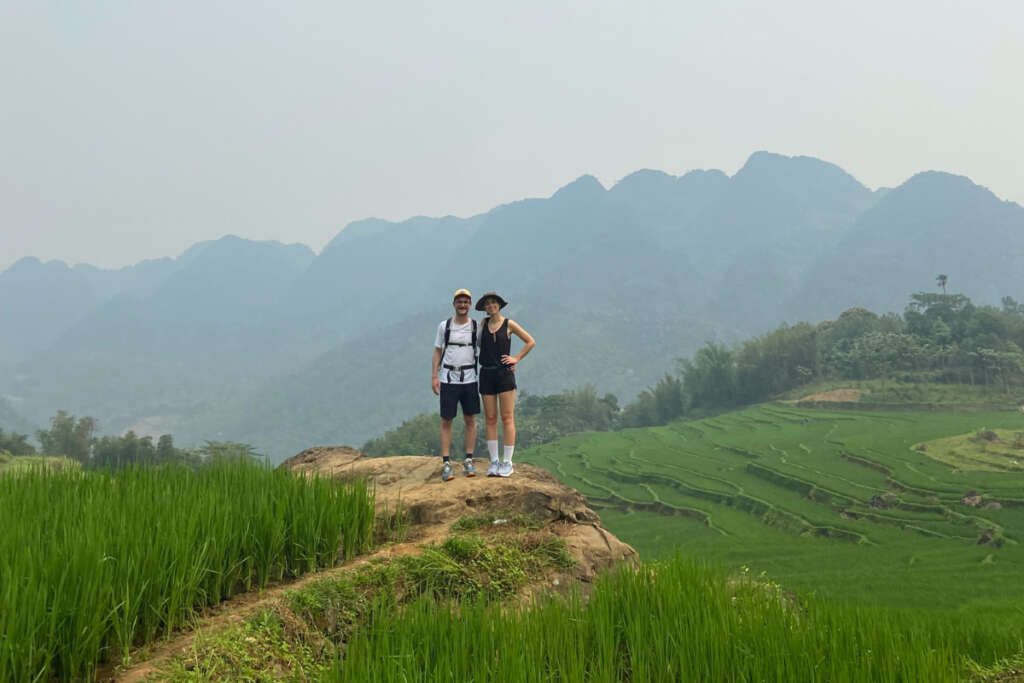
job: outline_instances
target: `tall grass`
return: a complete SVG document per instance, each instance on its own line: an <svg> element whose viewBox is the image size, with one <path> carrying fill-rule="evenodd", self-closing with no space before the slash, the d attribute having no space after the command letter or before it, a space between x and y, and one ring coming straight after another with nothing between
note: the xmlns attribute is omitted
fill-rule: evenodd
<svg viewBox="0 0 1024 683"><path fill-rule="evenodd" d="M749 581L729 581L721 573L676 558L666 563L620 571L599 581L588 601L549 599L523 611L477 602L453 605L424 598L401 611L383 599L365 627L350 637L343 657L336 662L328 678L339 681L451 681L455 680L546 681L878 681L957 681L967 657L988 662L1021 650L1020 636L978 619L875 607L855 607L811 599L802 603L783 594L777 587Z"/></svg>
<svg viewBox="0 0 1024 683"><path fill-rule="evenodd" d="M89 678L98 661L124 656L130 648L186 623L198 609L275 579L294 576L345 559L369 547L373 523L373 495L360 481L342 486L328 480L311 480L249 464L235 462L212 465L195 472L179 467L132 469L111 473L28 470L0 477L0 681L28 681Z"/></svg>

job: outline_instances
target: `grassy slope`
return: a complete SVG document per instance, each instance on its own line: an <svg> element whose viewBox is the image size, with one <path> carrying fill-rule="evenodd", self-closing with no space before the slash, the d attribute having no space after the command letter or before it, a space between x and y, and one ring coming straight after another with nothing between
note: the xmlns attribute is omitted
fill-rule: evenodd
<svg viewBox="0 0 1024 683"><path fill-rule="evenodd" d="M580 489L598 509L607 527L649 558L672 553L676 549L718 561L730 568L745 566L768 575L791 589L841 599L896 606L978 609L1010 615L1024 604L1019 592L1019 569L1024 558L1024 474L1008 472L959 472L911 448L916 443L987 428L1024 429L1024 415L1018 412L875 413L819 410L769 404L694 422L678 422L664 427L576 435L525 452L522 459L548 468L567 484ZM982 509L963 506L959 500L972 489L1001 502L1001 509ZM978 545L979 539L990 536L995 544Z"/></svg>

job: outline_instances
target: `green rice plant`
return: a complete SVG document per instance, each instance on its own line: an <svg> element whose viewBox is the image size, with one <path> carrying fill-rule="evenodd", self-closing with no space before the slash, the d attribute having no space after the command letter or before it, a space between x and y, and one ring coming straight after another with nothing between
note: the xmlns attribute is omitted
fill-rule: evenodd
<svg viewBox="0 0 1024 683"><path fill-rule="evenodd" d="M374 528L374 545L379 545L404 542L408 537L410 529L410 521L407 512L399 499L393 511L386 503L375 517Z"/></svg>
<svg viewBox="0 0 1024 683"><path fill-rule="evenodd" d="M908 681L958 681L972 662L992 663L1021 652L1020 634L1009 633L981 618L838 604L810 597L798 599L764 580L731 579L719 571L677 557L668 562L623 569L601 578L586 602L576 592L566 599L549 597L518 611L476 599L454 604L424 597L399 610L391 603L381 602L349 638L325 680L337 681L447 681L458 680L545 681Z"/></svg>
<svg viewBox="0 0 1024 683"><path fill-rule="evenodd" d="M0 519L4 520L4 533L0 535L0 680L23 681L88 679L99 662L125 658L131 648L188 623L199 610L245 590L345 560L370 547L373 521L373 497L363 481L340 485L328 479L307 479L237 461L211 465L196 472L180 467L129 469L113 472L52 471L41 467L0 477Z"/></svg>

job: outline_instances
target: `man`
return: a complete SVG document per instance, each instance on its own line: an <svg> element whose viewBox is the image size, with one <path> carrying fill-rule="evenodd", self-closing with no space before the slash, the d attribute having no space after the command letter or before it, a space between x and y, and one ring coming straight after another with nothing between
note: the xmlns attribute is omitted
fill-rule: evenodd
<svg viewBox="0 0 1024 683"><path fill-rule="evenodd" d="M442 481L449 481L454 478L450 458L453 421L461 404L465 426L465 457L463 468L466 477L476 476L473 461L477 431L475 416L480 412L480 401L477 382L477 350L479 343L477 322L469 317L472 300L469 290L457 289L453 297L454 316L440 323L437 332L432 363L432 391L440 397L442 473Z"/></svg>

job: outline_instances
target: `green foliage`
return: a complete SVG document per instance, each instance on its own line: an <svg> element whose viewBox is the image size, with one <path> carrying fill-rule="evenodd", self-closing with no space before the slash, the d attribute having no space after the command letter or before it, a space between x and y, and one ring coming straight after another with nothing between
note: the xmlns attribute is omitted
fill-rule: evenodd
<svg viewBox="0 0 1024 683"><path fill-rule="evenodd" d="M374 524L374 545L404 542L408 537L410 522L407 512L400 502L393 511L386 505L376 513Z"/></svg>
<svg viewBox="0 0 1024 683"><path fill-rule="evenodd" d="M423 413L407 420L397 427L387 432L382 436L369 441L362 446L363 453L370 457L379 457L401 455L440 454L440 422L436 413ZM464 423L457 419L453 424L453 446L458 449L464 442Z"/></svg>
<svg viewBox="0 0 1024 683"><path fill-rule="evenodd" d="M684 386L692 404L710 408L717 408L735 405L738 399L735 358L733 352L723 345L707 342L705 346L697 351L692 361L687 358L681 361Z"/></svg>
<svg viewBox="0 0 1024 683"><path fill-rule="evenodd" d="M370 565L359 572L353 581L365 591L386 599L394 606L406 605L426 596L441 600L481 599L488 601L501 601L513 596L519 588L551 571L558 571L572 568L576 564L566 550L564 541L557 536L536 532L528 519L521 524L509 524L469 529L457 533L441 543L426 546L420 554L395 557L385 564Z"/></svg>
<svg viewBox="0 0 1024 683"><path fill-rule="evenodd" d="M128 467L179 464L195 469L203 465L236 460L264 462L265 457L248 444L229 441L207 441L199 449L178 449L171 434L161 435L155 444L151 436L141 437L131 430L120 436L111 435L93 436L98 424L92 417L77 418L60 410L51 420L51 429L36 432L44 454L51 456L67 456L92 469L119 469ZM17 455L33 454L34 450L26 441L27 437L15 434L5 435L0 429L0 446Z"/></svg>
<svg viewBox="0 0 1024 683"><path fill-rule="evenodd" d="M777 331L747 341L734 350L709 342L691 358L680 361L687 408L704 412L751 404L822 379L849 379L896 378L914 381L938 381L999 386L1005 394L1024 383L1024 312L1012 298L1005 298L1001 309L973 305L967 297L959 294L914 293L902 319L894 315L879 316L863 308L848 309L835 320L812 326L806 323L780 327ZM642 395L625 410L649 413L650 396ZM626 425L664 424L666 420L658 422L625 421Z"/></svg>
<svg viewBox="0 0 1024 683"><path fill-rule="evenodd" d="M300 477L237 461L212 464L196 472L180 466L133 468L102 472L50 471L35 467L0 477L0 518L5 521L0 551L0 680L88 679L97 662L125 657L129 649L188 623L195 613L236 593L337 563L369 548L373 518L373 496L362 481L341 486L329 480Z"/></svg>
<svg viewBox="0 0 1024 683"><path fill-rule="evenodd" d="M5 432L0 428L0 451L4 451L11 455L15 456L30 455L36 452L34 447L27 442L28 436L11 432Z"/></svg>
<svg viewBox="0 0 1024 683"><path fill-rule="evenodd" d="M200 453L174 448L172 435L162 435L155 446L151 437L139 437L132 431L128 431L122 436L105 436L94 439L92 446L92 455L89 466L99 469L118 469L126 467L170 464L178 463L195 468L201 463Z"/></svg>
<svg viewBox="0 0 1024 683"><path fill-rule="evenodd" d="M761 396L779 393L793 386L805 383L820 373L821 357L817 328L804 322L791 327L784 325L775 331L744 343L735 354L735 365L736 398L741 404L758 400ZM717 407L726 404L713 404Z"/></svg>
<svg viewBox="0 0 1024 683"><path fill-rule="evenodd" d="M619 410L617 398L610 393L600 397L593 385L586 385L578 389L546 396L531 395L524 392L517 398L516 417L517 446L524 447L547 442L566 434L584 431L606 431L616 427Z"/></svg>
<svg viewBox="0 0 1024 683"><path fill-rule="evenodd" d="M62 410L51 418L49 430L37 430L37 437L42 447L42 452L47 455L56 456L66 456L84 464L90 459L93 434L97 427L95 419L87 416L78 419Z"/></svg>
<svg viewBox="0 0 1024 683"><path fill-rule="evenodd" d="M636 427L662 424L681 417L685 413L687 399L684 390L682 381L677 377L670 375L664 375L653 388L645 390L632 402L623 409L619 422L622 427Z"/></svg>
<svg viewBox="0 0 1024 683"><path fill-rule="evenodd" d="M292 680L317 680L326 667L317 657L317 648L287 627L276 610L263 609L237 626L213 633L197 632L187 657L173 662L161 679L184 683L188 682L203 683L210 681L255 681L278 680L284 677L284 672L289 672Z"/></svg>

